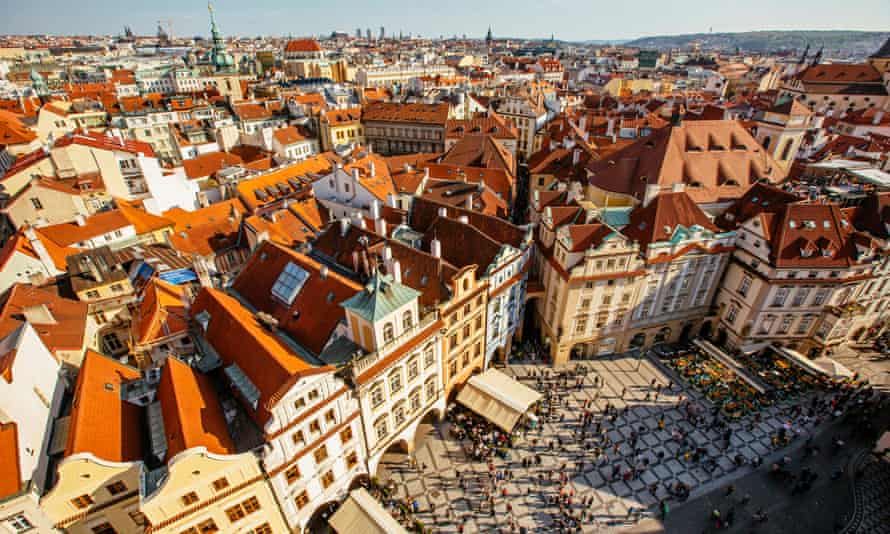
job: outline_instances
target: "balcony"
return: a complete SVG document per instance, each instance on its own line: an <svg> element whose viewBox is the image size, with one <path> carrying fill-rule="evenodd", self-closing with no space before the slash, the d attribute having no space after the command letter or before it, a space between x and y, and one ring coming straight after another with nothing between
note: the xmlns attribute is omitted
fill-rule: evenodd
<svg viewBox="0 0 890 534"><path fill-rule="evenodd" d="M378 347L377 351L371 353L357 360L352 367L352 378L355 379L374 365L385 358L438 320L438 311L433 311L422 318L420 322L416 324L406 331L389 342Z"/></svg>

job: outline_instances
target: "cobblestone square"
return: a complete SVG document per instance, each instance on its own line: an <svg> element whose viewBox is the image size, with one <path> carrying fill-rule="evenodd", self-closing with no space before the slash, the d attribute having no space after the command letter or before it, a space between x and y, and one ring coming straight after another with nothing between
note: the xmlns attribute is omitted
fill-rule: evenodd
<svg viewBox="0 0 890 534"><path fill-rule="evenodd" d="M554 498L560 495L560 475L564 472L569 483L561 489L573 496L567 508L576 517L585 509L584 532L617 531L634 524L642 511L669 496L668 489L680 481L688 486L692 498L746 473L751 467L737 467L732 460L738 454L748 460L775 451L771 441L775 431L788 421L781 415L789 402L779 402L760 411L761 423L755 423L752 415L727 423L732 435L728 449L723 449L723 431L692 425L679 405L686 398L709 420L714 406L654 359L617 355L553 368L530 364L510 364L502 370L530 387L536 387L535 372L557 373L580 364L590 369L579 389L572 378L555 390L564 402L552 418L541 417L538 428L520 436L508 459L494 458L494 469L511 479L493 489L487 463L471 461L449 432L449 422L434 425L414 453L420 474L403 457L385 461L381 481L394 480L398 496L418 500L420 507L417 517L436 532L463 532L510 531L559 531L560 510ZM589 446L596 425L600 422L611 445L601 445L605 453L597 459ZM705 448L711 460L696 462L688 456L689 447ZM581 421L586 407L594 413L583 440ZM672 433L680 429L688 433L688 443L684 448ZM604 413L609 404L619 413L614 425ZM523 467L523 459L534 460L539 455L542 464ZM430 501L429 494L446 495L447 499ZM594 376L601 377L600 387L594 387ZM488 489L496 504L491 511ZM631 443L634 436L639 436L634 448ZM464 484L461 488L458 476L463 475ZM805 433L813 428L794 429Z"/></svg>

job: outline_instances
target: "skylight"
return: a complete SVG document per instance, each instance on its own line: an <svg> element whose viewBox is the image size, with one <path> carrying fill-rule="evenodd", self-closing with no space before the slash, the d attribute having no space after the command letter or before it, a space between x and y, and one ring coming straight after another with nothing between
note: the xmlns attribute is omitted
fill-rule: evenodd
<svg viewBox="0 0 890 534"><path fill-rule="evenodd" d="M288 305L292 304L295 298L309 277L309 273L292 262L289 262L282 271L271 290L273 296Z"/></svg>

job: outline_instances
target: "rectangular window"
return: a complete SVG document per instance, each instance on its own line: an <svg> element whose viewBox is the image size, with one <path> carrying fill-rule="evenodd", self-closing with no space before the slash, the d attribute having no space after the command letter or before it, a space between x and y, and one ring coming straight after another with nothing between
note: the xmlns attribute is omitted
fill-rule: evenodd
<svg viewBox="0 0 890 534"><path fill-rule="evenodd" d="M121 481L117 481L113 483L106 486L107 491L113 496L118 495L126 491L127 489L126 485Z"/></svg>
<svg viewBox="0 0 890 534"><path fill-rule="evenodd" d="M218 532L219 530L216 524L213 519L208 519L198 524L198 530L200 534L212 534Z"/></svg>
<svg viewBox="0 0 890 534"><path fill-rule="evenodd" d="M322 480L323 487L326 489L331 486L334 482L334 477L333 472L329 470L323 475Z"/></svg>
<svg viewBox="0 0 890 534"><path fill-rule="evenodd" d="M37 198L31 198L31 202L34 209L38 210L42 210L43 208L41 201Z"/></svg>
<svg viewBox="0 0 890 534"><path fill-rule="evenodd" d="M348 426L342 430L339 435L342 444L346 444L346 443L350 442L353 437L353 432L351 426Z"/></svg>
<svg viewBox="0 0 890 534"><path fill-rule="evenodd" d="M424 355L424 367L427 368L431 367L435 362L434 349L430 346L425 349Z"/></svg>
<svg viewBox="0 0 890 534"><path fill-rule="evenodd" d="M305 438L303 433L300 429L292 435L292 439L295 445L296 444L301 445L301 444L305 444Z"/></svg>
<svg viewBox="0 0 890 534"><path fill-rule="evenodd" d="M197 494L194 492L189 492L181 497L181 502L187 506L193 504L199 500Z"/></svg>
<svg viewBox="0 0 890 534"><path fill-rule="evenodd" d="M304 398L300 397L294 402L294 405L295 409L299 410L305 407L306 403Z"/></svg>
<svg viewBox="0 0 890 534"><path fill-rule="evenodd" d="M314 401L318 399L319 395L318 389L314 389L310 391L308 395L309 401Z"/></svg>
<svg viewBox="0 0 890 534"><path fill-rule="evenodd" d="M256 497L252 496L244 501L241 505L247 515L251 514L261 509L260 503Z"/></svg>
<svg viewBox="0 0 890 534"><path fill-rule="evenodd" d="M289 262L282 271L276 281L271 290L273 296L288 305L292 304L296 296L309 277L309 273L302 268L291 262Z"/></svg>
<svg viewBox="0 0 890 534"><path fill-rule="evenodd" d="M736 291L743 297L747 296L749 290L752 283L752 277L745 275L740 282L739 286Z"/></svg>
<svg viewBox="0 0 890 534"><path fill-rule="evenodd" d="M129 516L134 523L138 526L144 526L147 522L146 516L139 510L129 511Z"/></svg>
<svg viewBox="0 0 890 534"><path fill-rule="evenodd" d="M783 307L789 293L790 289L789 287L780 287L777 291L774 297L772 304L773 307Z"/></svg>
<svg viewBox="0 0 890 534"><path fill-rule="evenodd" d="M94 503L93 499L89 495L85 494L74 498L70 501L76 508L81 509L88 507Z"/></svg>
<svg viewBox="0 0 890 534"><path fill-rule="evenodd" d="M309 427L310 433L316 433L320 432L320 425L318 421L319 420L314 420L310 422Z"/></svg>
<svg viewBox="0 0 890 534"><path fill-rule="evenodd" d="M322 445L314 451L313 455L316 463L320 464L321 463L328 458L328 453L326 445Z"/></svg>
<svg viewBox="0 0 890 534"><path fill-rule="evenodd" d="M307 505L309 501L308 494L304 489L294 500L296 505L298 509L301 509Z"/></svg>
<svg viewBox="0 0 890 534"><path fill-rule="evenodd" d="M333 409L326 411L325 418L326 422L331 424L335 423L336 419L334 410Z"/></svg>
<svg viewBox="0 0 890 534"><path fill-rule="evenodd" d="M269 523L264 523L249 531L249 534L272 534L271 525L270 527Z"/></svg>
<svg viewBox="0 0 890 534"><path fill-rule="evenodd" d="M91 528L91 531L95 534L117 534L117 532L112 526L109 522L104 522Z"/></svg>
<svg viewBox="0 0 890 534"><path fill-rule="evenodd" d="M234 523L245 517L245 512L240 503L230 507L225 510L227 517L230 522Z"/></svg>
<svg viewBox="0 0 890 534"><path fill-rule="evenodd" d="M300 479L301 475L299 467L295 464L288 468L285 472L285 476L288 484L292 484Z"/></svg>
<svg viewBox="0 0 890 534"><path fill-rule="evenodd" d="M351 469L358 464L358 459L357 454L354 450L347 455L346 459L347 469Z"/></svg>
<svg viewBox="0 0 890 534"><path fill-rule="evenodd" d="M731 324L735 322L739 309L735 304L731 304L726 315L727 322Z"/></svg>
<svg viewBox="0 0 890 534"><path fill-rule="evenodd" d="M213 483L213 487L215 491L221 491L229 486L229 481L224 477L220 477L222 478L216 479Z"/></svg>
<svg viewBox="0 0 890 534"><path fill-rule="evenodd" d="M7 520L7 523L10 528L17 533L25 532L34 528L34 526L27 518L24 514L17 514Z"/></svg>
<svg viewBox="0 0 890 534"><path fill-rule="evenodd" d="M419 365L416 357L412 359L407 363L409 382L415 379L419 374Z"/></svg>

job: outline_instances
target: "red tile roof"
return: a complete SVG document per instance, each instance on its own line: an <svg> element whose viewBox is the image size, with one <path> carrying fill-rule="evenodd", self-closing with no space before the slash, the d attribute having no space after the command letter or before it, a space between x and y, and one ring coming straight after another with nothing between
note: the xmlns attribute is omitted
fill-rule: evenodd
<svg viewBox="0 0 890 534"><path fill-rule="evenodd" d="M232 454L235 450L219 400L212 384L207 377L172 356L167 359L162 372L157 394L161 407L167 441L167 453L166 457L168 461L181 452L192 448L201 447L214 454Z"/></svg>
<svg viewBox="0 0 890 534"><path fill-rule="evenodd" d="M194 159L183 160L183 167L188 178L193 179L208 177L225 168L231 166L239 165L243 163L242 158L237 155L225 152L211 152L196 156Z"/></svg>
<svg viewBox="0 0 890 534"><path fill-rule="evenodd" d="M32 306L45 305L56 321L52 324L32 324L40 338L50 351L75 351L83 349L88 308L86 303L61 297L52 291L27 284L16 283L0 299L0 338L4 338L23 323L25 309Z"/></svg>
<svg viewBox="0 0 890 534"><path fill-rule="evenodd" d="M17 426L15 422L10 422L6 423L0 423L0 499L4 499L20 492L22 488L22 476L20 464L18 439L17 432Z"/></svg>
<svg viewBox="0 0 890 534"><path fill-rule="evenodd" d="M322 49L318 42L314 39L296 39L288 41L285 47L285 52L320 52Z"/></svg>
<svg viewBox="0 0 890 534"><path fill-rule="evenodd" d="M444 127L448 117L449 109L448 104L396 103L374 102L368 104L364 107L362 121L395 122L404 122L440 125Z"/></svg>
<svg viewBox="0 0 890 534"><path fill-rule="evenodd" d="M645 207L639 206L631 212L628 225L621 230L624 235L631 239L640 243L641 250L645 250L650 244L669 241L678 226L682 226L686 228L696 225L713 232L719 232L718 228L712 223L708 217L698 206L689 195L684 192L660 194Z"/></svg>
<svg viewBox="0 0 890 534"><path fill-rule="evenodd" d="M0 110L0 145L13 145L29 143L36 139L36 134L26 126L25 126L17 115L8 111Z"/></svg>
<svg viewBox="0 0 890 534"><path fill-rule="evenodd" d="M148 343L174 335L186 332L188 328L188 314L185 307L184 299L186 292L184 287L171 284L153 276L148 282L142 293L142 299L133 318L132 323L136 343L141 344Z"/></svg>
<svg viewBox="0 0 890 534"><path fill-rule="evenodd" d="M302 141L305 141L307 138L297 127L293 126L283 128L273 131L273 136L281 145L286 146Z"/></svg>
<svg viewBox="0 0 890 534"><path fill-rule="evenodd" d="M143 460L143 427L142 408L121 398L121 384L141 378L140 371L93 351L87 351L77 379L72 406L65 457L80 453L90 453L100 459L115 462L127 462Z"/></svg>
<svg viewBox="0 0 890 534"><path fill-rule="evenodd" d="M121 141L120 139L99 133L91 132L86 133L80 133L62 137L55 142L53 146L54 149L66 147L75 144L104 150L128 152L134 154L142 154L148 157L154 157L155 153L150 144L142 141L130 140Z"/></svg>

